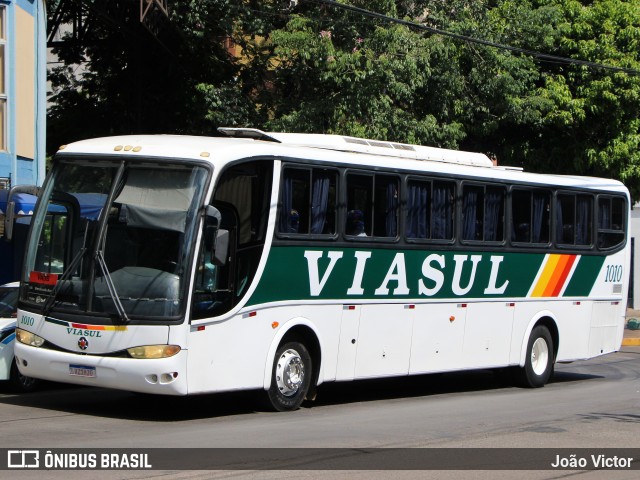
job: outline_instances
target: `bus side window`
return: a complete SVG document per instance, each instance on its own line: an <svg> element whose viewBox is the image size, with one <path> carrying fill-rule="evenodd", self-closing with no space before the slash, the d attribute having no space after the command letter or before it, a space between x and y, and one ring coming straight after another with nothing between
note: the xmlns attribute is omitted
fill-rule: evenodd
<svg viewBox="0 0 640 480"><path fill-rule="evenodd" d="M483 188L473 185L464 185L463 190L462 215L462 240L482 240L482 235L484 211L484 193Z"/></svg>
<svg viewBox="0 0 640 480"><path fill-rule="evenodd" d="M624 241L625 235L626 203L624 199L619 197L600 197L598 200L598 231L597 238L598 248L607 249L615 247L619 245Z"/></svg>
<svg viewBox="0 0 640 480"><path fill-rule="evenodd" d="M336 231L337 195L337 171L314 169L312 173L312 190L310 220L311 220L310 233L317 234L334 235Z"/></svg>
<svg viewBox="0 0 640 480"><path fill-rule="evenodd" d="M291 234L332 235L336 232L335 225L337 202L337 171L316 168L308 169L287 167L284 171L281 189L278 228L279 233L286 235Z"/></svg>
<svg viewBox="0 0 640 480"><path fill-rule="evenodd" d="M534 191L533 195L532 214L532 218L531 222L532 228L532 236L531 240L533 243L548 244L550 240L550 209L551 195L549 191Z"/></svg>
<svg viewBox="0 0 640 480"><path fill-rule="evenodd" d="M399 179L395 176L375 174L376 175L349 173L347 177L347 213L344 231L346 236L357 237L371 236L380 237L395 238L398 233L399 193Z"/></svg>
<svg viewBox="0 0 640 480"><path fill-rule="evenodd" d="M347 179L347 215L344 233L349 236L371 236L372 232L372 215L371 208L373 197L373 175L348 174Z"/></svg>
<svg viewBox="0 0 640 480"><path fill-rule="evenodd" d="M374 236L379 237L396 237L398 229L399 191L399 183L396 177L380 175L376 175L375 180L374 219Z"/></svg>
<svg viewBox="0 0 640 480"><path fill-rule="evenodd" d="M564 194L558 194L556 205L556 240L557 244L570 245L587 246L592 244L593 206L593 200L591 196L584 195Z"/></svg>
<svg viewBox="0 0 640 480"><path fill-rule="evenodd" d="M433 185L432 206L431 204L432 212L431 218L432 220L432 239L437 240L452 240L454 231L453 227L454 223L455 186L454 182L434 181Z"/></svg>
<svg viewBox="0 0 640 480"><path fill-rule="evenodd" d="M515 242L531 242L531 222L532 200L532 192L530 191L516 190L514 189L511 196L512 208L511 240Z"/></svg>
<svg viewBox="0 0 640 480"><path fill-rule="evenodd" d="M412 179L408 182L407 199L406 235L407 239L431 240L449 240L453 239L454 199L455 184L451 182L445 182L427 179Z"/></svg>
<svg viewBox="0 0 640 480"><path fill-rule="evenodd" d="M548 244L549 240L549 225L550 217L549 213L550 199L550 191L514 189L511 196L511 241L519 243Z"/></svg>
<svg viewBox="0 0 640 480"><path fill-rule="evenodd" d="M290 168L284 170L281 193L281 205L279 221L278 225L280 233L287 234L309 234L310 187L311 181L311 171L306 169Z"/></svg>
<svg viewBox="0 0 640 480"><path fill-rule="evenodd" d="M473 241L504 241L505 193L504 187L494 187L483 185L471 185L463 185L462 212L462 240Z"/></svg>
<svg viewBox="0 0 640 480"><path fill-rule="evenodd" d="M233 308L249 289L255 275L263 253L270 210L271 187L273 170L273 161L257 160L233 165L222 173L215 190L212 205L219 210L221 218L219 229L228 231L228 261L223 265L215 265L214 270L210 267L215 264L202 250L199 254L198 275L194 286L193 307L193 319L204 318L222 314ZM203 244L209 239L203 238Z"/></svg>
<svg viewBox="0 0 640 480"><path fill-rule="evenodd" d="M221 216L220 229L229 231L229 262L224 265L216 265L212 255L212 247L214 240L212 236L215 230L207 228L206 221L204 225L203 237L197 259L196 279L194 285L193 305L192 314L194 319L211 317L225 312L233 306L233 292L235 280L234 274L236 262L236 253L238 222L238 214L233 206L222 202L216 202L215 206L220 212Z"/></svg>
<svg viewBox="0 0 640 480"><path fill-rule="evenodd" d="M427 181L410 180L408 183L407 202L406 237L410 239L427 239L431 238L431 226L430 222L431 216L431 182Z"/></svg>

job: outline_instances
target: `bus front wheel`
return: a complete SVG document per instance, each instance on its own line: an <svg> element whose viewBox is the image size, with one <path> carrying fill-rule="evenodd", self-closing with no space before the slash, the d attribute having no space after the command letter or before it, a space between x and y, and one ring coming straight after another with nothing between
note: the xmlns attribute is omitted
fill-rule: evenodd
<svg viewBox="0 0 640 480"><path fill-rule="evenodd" d="M277 411L289 411L298 409L305 398L310 386L312 375L312 364L311 357L307 349L303 344L296 341L291 341L279 347L276 353L272 369L271 385L267 392L269 403L272 408Z"/></svg>
<svg viewBox="0 0 640 480"><path fill-rule="evenodd" d="M39 381L34 378L28 377L20 373L17 366L15 358L14 358L11 365L10 369L10 373L9 382L11 390L16 393L26 393L31 392L37 389L39 385Z"/></svg>
<svg viewBox="0 0 640 480"><path fill-rule="evenodd" d="M543 387L548 381L553 371L554 357L554 349L552 337L547 327L540 325L533 329L529 338L524 366L519 369L519 379L522 386L533 388Z"/></svg>

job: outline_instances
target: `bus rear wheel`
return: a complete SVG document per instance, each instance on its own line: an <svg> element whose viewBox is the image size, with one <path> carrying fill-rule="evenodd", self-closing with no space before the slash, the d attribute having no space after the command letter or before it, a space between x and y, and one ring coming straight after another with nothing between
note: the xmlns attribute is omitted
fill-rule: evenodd
<svg viewBox="0 0 640 480"><path fill-rule="evenodd" d="M552 337L547 327L540 325L533 328L529 338L524 366L520 368L518 372L519 382L523 387L536 388L543 387L548 381L553 371L554 357L554 349Z"/></svg>
<svg viewBox="0 0 640 480"><path fill-rule="evenodd" d="M309 390L312 374L312 364L311 357L307 349L303 344L296 341L292 341L278 347L272 368L271 385L267 392L270 407L277 411L289 411L298 409L304 400Z"/></svg>

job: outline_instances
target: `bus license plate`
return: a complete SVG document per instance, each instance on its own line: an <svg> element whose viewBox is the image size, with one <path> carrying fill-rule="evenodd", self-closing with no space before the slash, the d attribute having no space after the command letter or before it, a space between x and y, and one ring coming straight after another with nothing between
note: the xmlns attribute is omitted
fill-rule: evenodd
<svg viewBox="0 0 640 480"><path fill-rule="evenodd" d="M69 373L70 375L86 377L92 377L90 378L96 377L96 368L91 366L73 365L69 365Z"/></svg>

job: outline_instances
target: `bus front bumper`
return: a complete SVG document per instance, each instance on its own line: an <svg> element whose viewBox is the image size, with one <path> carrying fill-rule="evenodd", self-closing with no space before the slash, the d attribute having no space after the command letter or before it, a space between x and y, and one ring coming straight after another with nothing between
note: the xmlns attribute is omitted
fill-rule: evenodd
<svg viewBox="0 0 640 480"><path fill-rule="evenodd" d="M172 357L159 359L143 359L121 358L87 355L79 355L71 353L33 347L16 342L15 347L15 354L19 370L25 376L58 382L117 389L143 393L166 395L186 395L188 391L186 374L187 358L187 350L182 350Z"/></svg>

